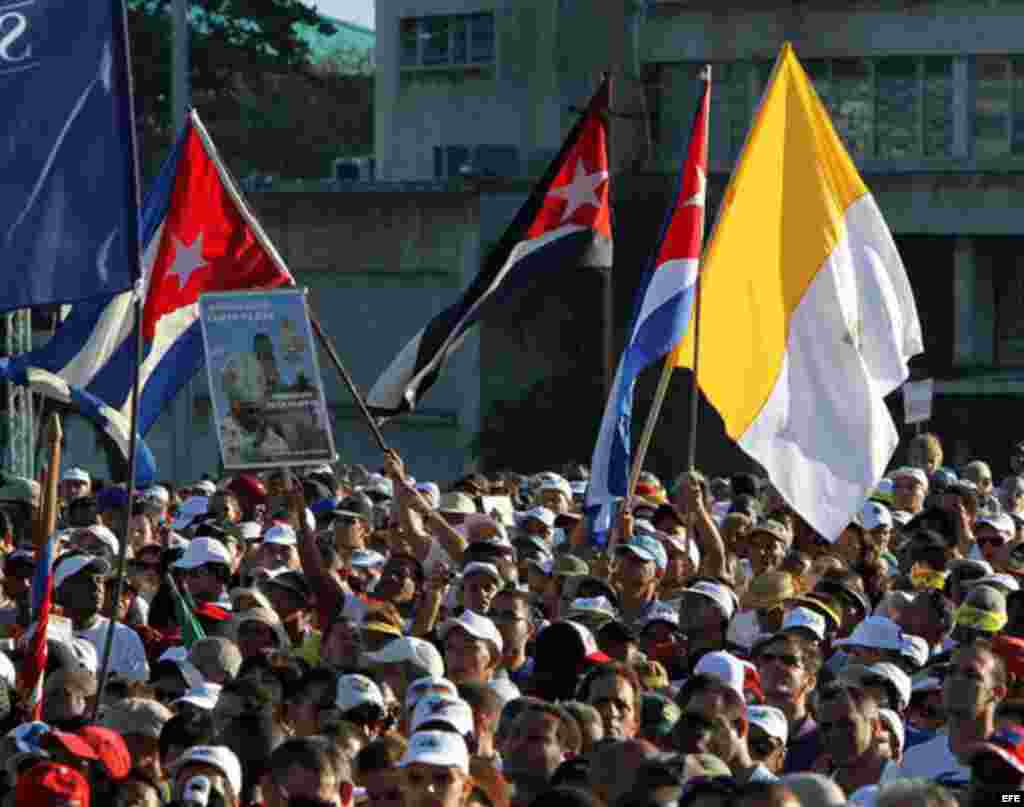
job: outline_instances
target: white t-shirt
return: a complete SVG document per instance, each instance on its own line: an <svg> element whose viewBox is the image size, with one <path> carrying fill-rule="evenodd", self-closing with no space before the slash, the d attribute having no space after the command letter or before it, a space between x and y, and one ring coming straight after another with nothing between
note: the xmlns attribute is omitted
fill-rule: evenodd
<svg viewBox="0 0 1024 807"><path fill-rule="evenodd" d="M898 767L891 765L886 768L880 781L883 785L891 781L908 778L921 778L936 781L940 784L952 784L969 782L970 776L970 768L964 765L955 757L950 748L948 735L943 733L931 740L908 749L903 756L903 764Z"/></svg>
<svg viewBox="0 0 1024 807"><path fill-rule="evenodd" d="M149 671L143 644L137 633L132 628L120 623L116 623L111 653L110 672L128 680L145 681L149 678ZM90 642L95 648L100 665L103 657L109 620L104 617L99 617L90 629L74 631L74 636Z"/></svg>

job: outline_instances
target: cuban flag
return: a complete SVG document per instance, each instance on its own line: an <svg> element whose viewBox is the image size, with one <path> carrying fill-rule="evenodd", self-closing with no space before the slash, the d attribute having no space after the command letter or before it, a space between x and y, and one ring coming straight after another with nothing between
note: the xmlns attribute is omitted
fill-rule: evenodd
<svg viewBox="0 0 1024 807"><path fill-rule="evenodd" d="M480 272L458 301L437 315L406 344L373 386L366 400L369 409L382 418L411 411L437 378L451 353L460 346L468 330L497 310L515 304L517 296L553 272L585 266L610 271L612 259L612 242L607 145L607 118L610 88L606 77L558 153L498 243L485 260Z"/></svg>
<svg viewBox="0 0 1024 807"><path fill-rule="evenodd" d="M686 333L693 308L699 260L703 241L708 149L708 121L710 98L710 80L706 75L702 79L704 86L692 130L687 158L682 167L677 193L669 213L650 269L639 288L628 342L621 358L606 406L592 460L586 507L589 514L597 517L592 526L597 539L601 543L610 525L612 505L615 499L626 496L631 463L631 423L635 381L642 370L667 355Z"/></svg>
<svg viewBox="0 0 1024 807"><path fill-rule="evenodd" d="M138 432L145 435L174 396L196 373L204 359L197 300L202 293L273 288L294 284L292 275L242 198L194 109L146 201L142 217L144 301L142 323L144 346L141 368ZM38 390L55 398L65 391L72 404L97 402L110 430L119 433L118 445L127 446L137 331L131 292L96 302L76 305L46 346L0 364L0 374L19 384L45 379Z"/></svg>
<svg viewBox="0 0 1024 807"><path fill-rule="evenodd" d="M55 555L56 535L49 538L36 548L36 563L30 595L30 601L33 623L29 630L28 643L19 674L18 690L23 693L30 721L41 720L44 677L47 661L47 631L53 596L53 583L52 568Z"/></svg>

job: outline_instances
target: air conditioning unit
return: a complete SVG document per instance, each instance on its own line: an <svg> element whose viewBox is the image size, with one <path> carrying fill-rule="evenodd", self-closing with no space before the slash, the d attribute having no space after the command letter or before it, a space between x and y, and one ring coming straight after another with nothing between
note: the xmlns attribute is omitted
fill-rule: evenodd
<svg viewBox="0 0 1024 807"><path fill-rule="evenodd" d="M332 179L338 182L375 182L375 158L367 156L361 157L349 157L335 159L332 164Z"/></svg>

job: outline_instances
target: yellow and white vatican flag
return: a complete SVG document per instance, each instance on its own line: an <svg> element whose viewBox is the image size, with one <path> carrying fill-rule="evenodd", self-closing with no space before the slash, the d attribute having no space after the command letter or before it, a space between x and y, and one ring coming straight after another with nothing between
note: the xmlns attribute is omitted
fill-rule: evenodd
<svg viewBox="0 0 1024 807"><path fill-rule="evenodd" d="M784 45L728 187L714 233L705 253L701 279L699 386L723 418L729 435L765 468L780 493L823 536L834 541L881 478L897 444L897 432L882 398L907 380L909 359L923 350L917 310L902 261L880 211L841 142L825 108L789 44ZM677 366L693 366L693 327L674 353Z"/></svg>

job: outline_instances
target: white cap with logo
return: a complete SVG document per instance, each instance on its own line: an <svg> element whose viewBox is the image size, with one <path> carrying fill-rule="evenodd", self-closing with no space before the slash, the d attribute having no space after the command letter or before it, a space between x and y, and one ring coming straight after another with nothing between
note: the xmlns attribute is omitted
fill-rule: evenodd
<svg viewBox="0 0 1024 807"><path fill-rule="evenodd" d="M457 768L465 774L469 774L469 753L464 739L457 734L447 731L425 731L414 733L411 737L405 753L399 763L399 768L418 763L440 767Z"/></svg>

